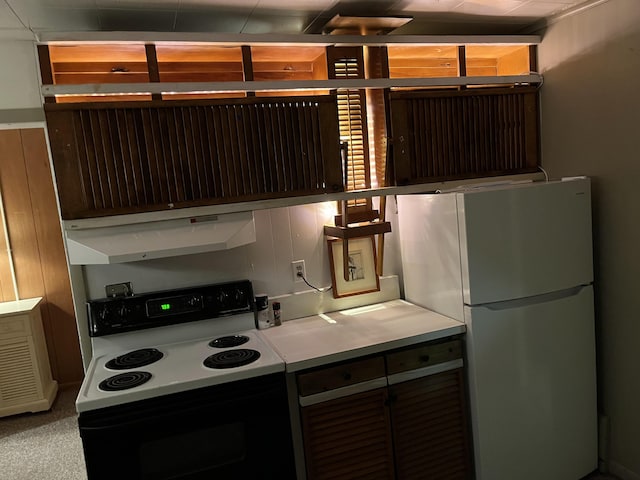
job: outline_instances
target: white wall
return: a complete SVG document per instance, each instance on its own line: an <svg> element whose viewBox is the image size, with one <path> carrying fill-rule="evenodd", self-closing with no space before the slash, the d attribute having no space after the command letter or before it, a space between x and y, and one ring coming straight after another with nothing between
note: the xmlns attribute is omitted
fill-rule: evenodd
<svg viewBox="0 0 640 480"><path fill-rule="evenodd" d="M266 293L271 297L311 290L306 284L293 282L291 264L295 260L304 260L308 281L313 285L323 289L331 284L327 242L322 229L325 224L332 224L335 213L335 202L322 203L267 210L255 210L254 215L256 225L257 241L252 244L224 251L112 265L93 265L84 267L87 295L91 299L105 297L104 285L114 283L131 281L135 292L139 293L209 283L248 278L252 281L255 293ZM397 249L392 232L386 236L384 275L397 274L400 269L396 254Z"/></svg>
<svg viewBox="0 0 640 480"><path fill-rule="evenodd" d="M551 25L544 34L539 50L539 62L545 81L541 92L543 165L552 177L565 175L586 174L593 178L595 263L596 269L596 308L598 341L600 410L610 418L610 470L623 478L640 479L640 362L637 357L640 347L640 330L638 282L640 267L640 201L637 196L640 189L640 92L638 80L640 73L640 2L636 0L611 0Z"/></svg>
<svg viewBox="0 0 640 480"><path fill-rule="evenodd" d="M36 54L33 40L12 40L3 38L0 42L0 81L0 110L28 109L33 108L42 109L42 102L39 90L39 78Z"/></svg>

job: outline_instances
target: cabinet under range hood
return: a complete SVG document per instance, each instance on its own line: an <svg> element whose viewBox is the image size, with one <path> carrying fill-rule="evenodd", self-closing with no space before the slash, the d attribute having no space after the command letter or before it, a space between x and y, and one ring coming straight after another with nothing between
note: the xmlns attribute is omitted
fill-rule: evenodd
<svg viewBox="0 0 640 480"><path fill-rule="evenodd" d="M256 233L253 212L244 212L169 218L161 214L143 214L95 219L77 220L64 223L69 262L73 265L105 264L129 262L224 250L256 242Z"/></svg>

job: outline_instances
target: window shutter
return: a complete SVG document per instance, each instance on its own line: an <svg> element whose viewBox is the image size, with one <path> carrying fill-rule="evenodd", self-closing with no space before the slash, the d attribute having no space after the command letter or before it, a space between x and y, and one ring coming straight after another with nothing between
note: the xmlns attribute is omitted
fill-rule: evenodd
<svg viewBox="0 0 640 480"><path fill-rule="evenodd" d="M347 191L371 188L371 178L370 174L366 116L366 101L365 90L355 89L337 89L337 101L339 121L340 140L347 143L347 158L346 181L345 187ZM362 47L327 47L328 75L330 79L364 79L364 65ZM348 210L371 210L371 199L358 199L348 201Z"/></svg>

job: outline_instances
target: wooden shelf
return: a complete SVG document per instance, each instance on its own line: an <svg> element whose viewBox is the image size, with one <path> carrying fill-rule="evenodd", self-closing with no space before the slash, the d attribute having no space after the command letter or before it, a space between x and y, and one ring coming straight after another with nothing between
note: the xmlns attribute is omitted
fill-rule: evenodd
<svg viewBox="0 0 640 480"><path fill-rule="evenodd" d="M391 226L390 222L370 222L368 223L348 227L325 225L324 228L324 234L328 236L344 239L369 236L391 232Z"/></svg>

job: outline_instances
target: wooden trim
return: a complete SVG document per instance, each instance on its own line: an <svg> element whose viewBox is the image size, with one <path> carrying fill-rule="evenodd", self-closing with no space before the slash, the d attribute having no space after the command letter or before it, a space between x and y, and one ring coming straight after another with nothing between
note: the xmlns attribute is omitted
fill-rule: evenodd
<svg viewBox="0 0 640 480"><path fill-rule="evenodd" d="M151 44L145 44L145 50L147 61L147 67L149 79L150 82L159 83L160 81L159 64L158 66L157 54L155 45ZM159 93L152 93L152 100L162 100L162 95Z"/></svg>
<svg viewBox="0 0 640 480"><path fill-rule="evenodd" d="M50 51L48 45L38 45L37 48L38 57L41 79L43 85L54 85L54 80L50 56ZM56 103L56 98L54 97L48 96L44 98L44 103L48 104L51 103Z"/></svg>
<svg viewBox="0 0 640 480"><path fill-rule="evenodd" d="M529 68L530 72L538 72L538 66L537 45L530 45L529 48Z"/></svg>
<svg viewBox="0 0 640 480"><path fill-rule="evenodd" d="M368 224L348 227L325 225L324 228L324 235L345 239L361 237L385 233L391 232L391 224L388 222L373 222Z"/></svg>
<svg viewBox="0 0 640 480"><path fill-rule="evenodd" d="M459 46L458 49L458 75L461 77L466 77L467 75L466 60L466 47L464 46Z"/></svg>
<svg viewBox="0 0 640 480"><path fill-rule="evenodd" d="M242 54L242 67L243 71L244 81L254 81L254 75L252 57L251 47L247 45L243 45L241 48ZM247 97L254 97L256 92L249 91L247 93Z"/></svg>
<svg viewBox="0 0 640 480"><path fill-rule="evenodd" d="M378 219L379 215L378 210L365 210L363 211L349 211L348 220L349 223L356 223L373 221ZM334 217L334 222L336 226L346 227L348 225L344 222L345 220L344 215L340 214L335 216Z"/></svg>
<svg viewBox="0 0 640 480"><path fill-rule="evenodd" d="M254 75L252 57L251 47L247 45L243 45L241 48L242 54L242 62L244 78L244 81L254 81Z"/></svg>
<svg viewBox="0 0 640 480"><path fill-rule="evenodd" d="M43 85L50 85L54 84L53 73L51 63L49 47L48 45L38 45L37 50L39 61L41 80Z"/></svg>
<svg viewBox="0 0 640 480"><path fill-rule="evenodd" d="M160 82L160 78L159 67L157 58L157 54L155 45L151 44L145 44L145 50L147 61L147 69L150 82L154 82L155 83Z"/></svg>

